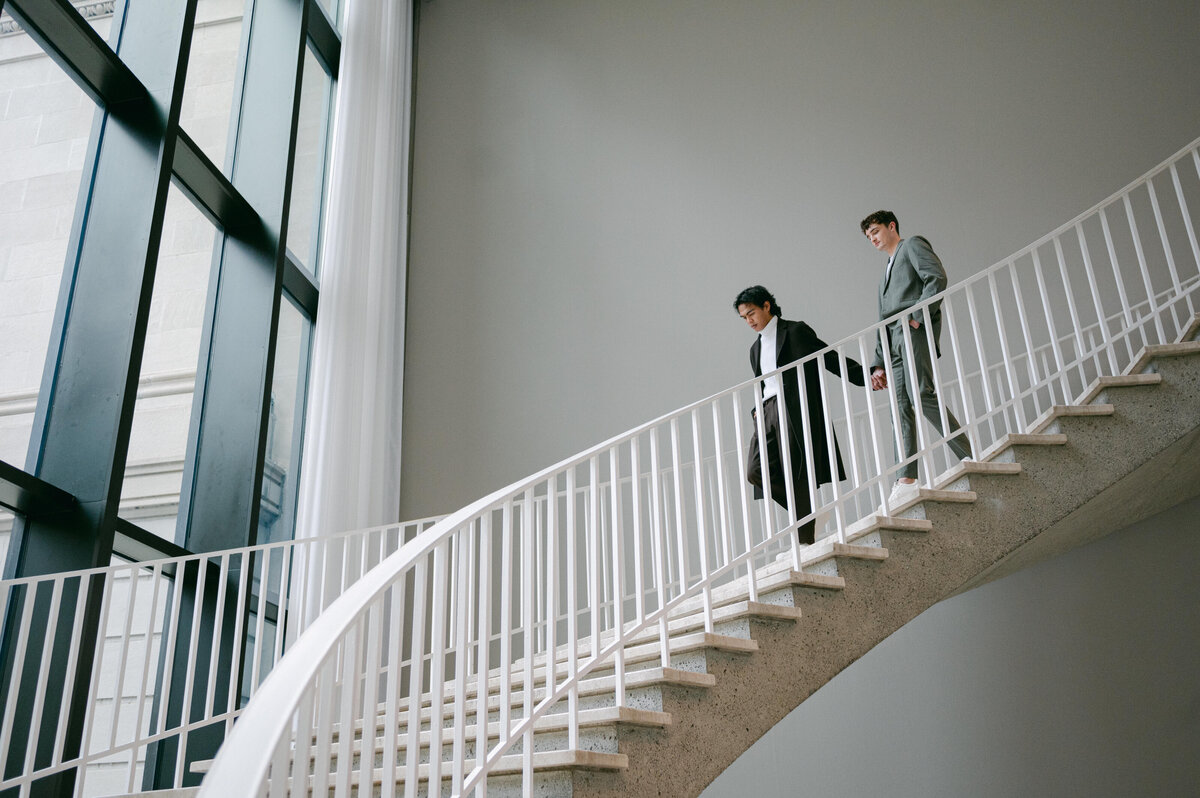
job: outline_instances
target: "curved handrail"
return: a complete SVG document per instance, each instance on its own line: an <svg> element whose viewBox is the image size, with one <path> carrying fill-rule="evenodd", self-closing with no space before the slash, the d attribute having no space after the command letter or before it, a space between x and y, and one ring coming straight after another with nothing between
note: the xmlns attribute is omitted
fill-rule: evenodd
<svg viewBox="0 0 1200 798"><path fill-rule="evenodd" d="M97 650L83 723L89 731L82 751L67 753L60 735L49 762L43 757L19 774L0 779L0 790L22 787L56 772L79 769L78 787L83 791L88 767L102 762L109 768L125 760L127 788L132 792L138 764L151 744L169 742L184 748L191 733L214 724L231 724L272 667L312 620L348 586L440 516L337 534L0 581L0 622L9 617L14 629L12 663L27 663L41 645L41 662L75 663L91 655L82 647L78 625L90 601L97 605L109 643ZM41 665L35 704L21 717L11 701L2 706L5 752L15 726L41 729L44 714L56 711L47 678L52 667ZM167 707L173 674L192 674L209 697L202 712L183 715ZM200 596L232 610L223 630L220 618L214 630L198 630L204 623L190 608ZM224 647L232 662L248 661L240 678L226 678L213 668L213 651ZM37 602L59 608L45 615L44 627L39 628ZM107 701L108 695L136 702L134 709L122 712L123 701ZM69 678L63 686L67 703L76 686ZM26 747L30 753L38 748L35 735Z"/></svg>
<svg viewBox="0 0 1200 798"><path fill-rule="evenodd" d="M448 776L453 794L470 791L522 740L521 778L533 778L533 725L560 700L567 700L569 745L577 739L579 698L588 674L611 666L614 700L624 704L627 678L623 651L629 639L657 625L661 661L669 664L668 617L697 601L707 630L713 629L714 592L727 578L746 578L753 598L762 558L787 543L794 568L801 565L793 531L817 513L798 511L792 479L785 479L787 508L783 521L767 502L756 507L745 486L743 407L755 406L757 436L763 436L761 382L790 371L802 386L831 352L845 374L847 357L864 360L891 322L940 305L948 341L933 371L963 375L952 392L942 378L937 416L959 415L976 454L1009 432L1022 431L1048 407L1074 400L1095 377L1120 371L1144 343L1166 343L1195 317L1200 253L1178 166L1190 157L1200 178L1199 139L1123 190L1012 256L937 296L801 360L645 423L472 503L419 535L352 586L315 621L264 683L226 742L200 795L222 795L263 785L310 779L314 793L329 786L346 795L354 778L442 781L442 757L432 755L426 768L411 754L400 766L391 753L405 734L408 752L454 745ZM879 496L887 512L887 481L896 464L886 458L886 420L898 414L894 395L830 387L825 371L815 371L825 418L803 411L791 428L806 453L823 437L829 461L838 459L831 433L836 427L851 459L847 489L833 481L819 509L833 511L839 541ZM339 734L334 751L333 732L369 720L383 729L383 768L356 771L348 764L357 746L360 761L373 761L374 735ZM928 482L946 464L945 435L923 435L916 455ZM495 745L486 723L475 725L476 765L467 771L467 717L485 717L495 681L500 715ZM1169 174L1180 219L1163 214L1154 179ZM1139 220L1160 232L1160 258L1141 237ZM800 475L814 495L819 478L810 455ZM1100 344L1085 346L1080 333L1094 316ZM1092 251L1106 253L1113 283L1093 264ZM1106 212L1120 202L1128 229L1114 226ZM1058 271L1043 267L1040 251L1051 244ZM1177 263L1172 251L1190 247L1194 263ZM1039 369L1035 355L1048 349L1055 363ZM723 424L733 428L733 452L723 444ZM866 433L847 422L858 414L868 420ZM1153 210L1151 221L1141 206L1143 190ZM783 442L783 469L790 470L788 441ZM670 449L670 465L662 466L658 449ZM591 656L579 654L588 637ZM691 437L679 432L690 421Z"/></svg>

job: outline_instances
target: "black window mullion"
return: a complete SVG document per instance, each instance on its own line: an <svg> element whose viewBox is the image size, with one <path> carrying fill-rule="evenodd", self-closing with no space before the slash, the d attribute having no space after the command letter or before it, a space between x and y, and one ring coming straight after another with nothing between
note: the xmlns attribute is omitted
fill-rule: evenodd
<svg viewBox="0 0 1200 798"><path fill-rule="evenodd" d="M305 0L308 6L307 35L312 44L314 53L332 79L337 81L340 56L341 41L335 26L318 0Z"/></svg>
<svg viewBox="0 0 1200 798"><path fill-rule="evenodd" d="M180 527L184 547L200 553L255 543L266 446L270 395L280 300L287 270L284 243L294 153L307 4L302 0L256 0L252 6L243 77L240 85L235 138L230 142L233 186L259 213L271 247L254 247L227 231L214 256L219 259L208 315L181 498ZM301 282L294 273L290 280L302 296L307 292Z"/></svg>
<svg viewBox="0 0 1200 798"><path fill-rule="evenodd" d="M68 0L7 0L7 9L22 27L79 85L97 104L110 107L147 97L146 89L133 73L80 15Z"/></svg>
<svg viewBox="0 0 1200 798"><path fill-rule="evenodd" d="M120 34L115 49L123 68L65 0L9 0L9 5L55 58L105 105L94 127L91 151L67 258L54 331L36 414L27 470L45 483L76 498L72 510L63 513L17 517L6 568L17 577L110 565L173 157L174 141L197 1L128 3L115 25ZM5 767L20 766L29 729L40 725L37 758L48 762L56 740L62 734L64 759L74 758L81 748L94 658L83 656L68 671L68 635L55 638L49 662L40 662L40 650L28 652L21 685L4 682L0 689L16 692L18 709ZM59 730L59 692L49 696L39 719L32 716L33 683L40 672L49 672L52 684L74 683L63 729ZM97 579L84 606L79 643L83 652L94 650L101 637L99 618L103 584ZM72 795L77 774L70 769L47 777L32 785L32 796ZM69 629L74 620L74 597L64 596L57 627ZM15 654L9 638L4 640L3 670L10 672ZM35 623L49 627L48 605L34 604Z"/></svg>
<svg viewBox="0 0 1200 798"><path fill-rule="evenodd" d="M260 216L221 171L183 130L179 129L176 134L176 146L172 168L176 185L195 202L197 206L215 226L222 228L227 232L252 243L265 244L265 236Z"/></svg>

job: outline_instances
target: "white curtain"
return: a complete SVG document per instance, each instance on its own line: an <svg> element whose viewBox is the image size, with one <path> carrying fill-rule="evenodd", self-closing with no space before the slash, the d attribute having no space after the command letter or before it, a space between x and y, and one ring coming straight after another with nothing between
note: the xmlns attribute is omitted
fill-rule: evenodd
<svg viewBox="0 0 1200 798"><path fill-rule="evenodd" d="M296 537L311 537L398 521L404 340L412 59L412 0L347 0L333 131L328 206L322 263L320 300L312 356Z"/></svg>

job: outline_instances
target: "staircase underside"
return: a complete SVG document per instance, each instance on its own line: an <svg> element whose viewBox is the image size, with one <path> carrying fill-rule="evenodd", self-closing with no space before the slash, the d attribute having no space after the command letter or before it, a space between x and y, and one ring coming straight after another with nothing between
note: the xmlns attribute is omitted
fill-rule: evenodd
<svg viewBox="0 0 1200 798"><path fill-rule="evenodd" d="M930 532L878 531L887 559L836 558L838 575L845 579L845 590L827 590L793 585L759 600L795 604L804 616L794 624L751 619L749 632L759 645L751 656L712 650L705 659L716 684L704 689L662 685L660 708L674 719L664 730L617 726L618 749L629 757L627 769L611 771L576 770L559 774L576 796L695 796L752 744L815 691L902 626L939 601L1100 538L1200 494L1200 355L1155 356L1144 368L1161 373L1161 384L1100 388L1090 401L1114 405L1112 415L1055 417L1041 432L1066 434L1066 444L1049 446L1015 443L993 457L1022 465L1017 474L958 472L944 487L975 492L975 502L920 501L899 515L933 522Z"/></svg>

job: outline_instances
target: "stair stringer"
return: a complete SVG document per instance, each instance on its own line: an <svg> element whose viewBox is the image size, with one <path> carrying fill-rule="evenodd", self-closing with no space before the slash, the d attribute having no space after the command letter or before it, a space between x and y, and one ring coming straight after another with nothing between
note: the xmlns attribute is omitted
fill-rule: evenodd
<svg viewBox="0 0 1200 798"><path fill-rule="evenodd" d="M787 587L804 620L796 625L753 621L753 636L760 650L749 657L712 652L707 668L717 683L704 691L664 686L661 710L671 713L674 723L663 731L624 727L617 729L619 749L629 757L629 769L609 772L575 770L570 776L572 796L696 796L746 749L825 683L926 609L952 595L1120 529L1200 493L1200 355L1156 358L1153 365L1164 375L1162 384L1106 389L1095 399L1116 406L1112 417L1072 417L1053 422L1069 439L1064 447L1016 445L1000 454L1023 464L1018 475L971 474L967 479L979 498L971 504L923 502L908 512L933 521L928 533L883 532L882 544L891 554L883 562L839 558L838 571L847 582L840 592Z"/></svg>

